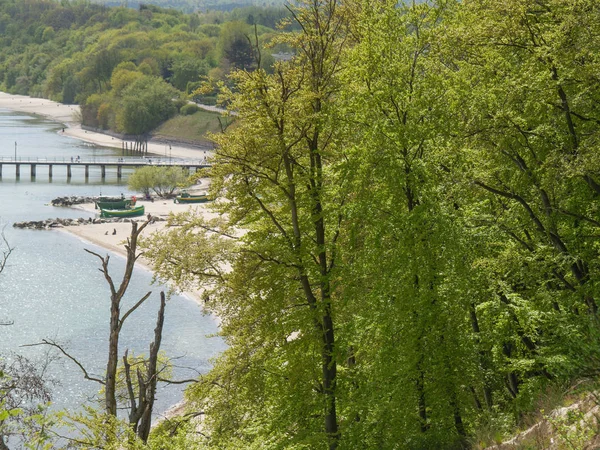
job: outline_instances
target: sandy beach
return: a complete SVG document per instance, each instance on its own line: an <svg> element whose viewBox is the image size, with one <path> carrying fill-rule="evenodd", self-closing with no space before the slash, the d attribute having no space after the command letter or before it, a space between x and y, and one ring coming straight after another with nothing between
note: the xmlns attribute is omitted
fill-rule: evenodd
<svg viewBox="0 0 600 450"><path fill-rule="evenodd" d="M80 105L66 105L49 100L0 92L0 109L4 109L38 115L49 119L64 125L64 132L59 132L66 136L101 146L117 148L122 148L123 140L104 134L83 130L79 122ZM196 149L172 144L169 150L169 156L178 158L201 159L210 155L210 150ZM164 144L148 142L148 152L158 156L165 156L166 149Z"/></svg>
<svg viewBox="0 0 600 450"><path fill-rule="evenodd" d="M82 129L78 121L79 105L65 105L45 99L9 94L0 92L0 109L4 109L36 115L64 124L64 131L59 131L66 136L102 146L121 148L122 140L106 135L87 131ZM81 226L64 227L60 230L73 234L83 240L94 244L121 255L125 255L124 244L131 231L131 223L107 223ZM185 212L191 209L197 213L209 218L214 217L214 213L209 212L207 205L203 204L194 205L176 204L171 200L155 199L154 202L142 201L145 207L145 213L155 217L166 218L171 213ZM205 156L205 151L176 146L172 146L171 151L172 156L186 158L201 158ZM151 224L144 230L143 235L147 237L165 229L166 221L159 221ZM148 144L149 151L159 155L164 154L164 144ZM91 212L97 212L92 204L84 204L73 207ZM206 192L208 180L204 180L202 186L197 186L189 192ZM200 301L200 292L184 292L194 300ZM149 269L147 262L140 259L139 263Z"/></svg>
<svg viewBox="0 0 600 450"><path fill-rule="evenodd" d="M131 232L131 223L105 223L103 224L95 224L65 227L60 230L74 235L87 242L94 244L112 252L125 256L124 245ZM155 199L155 201L138 201L138 204L143 204L145 208L145 213L160 218L167 218L171 213L175 214L191 210L196 214L200 214L208 219L216 217L216 214L210 211L207 204L188 205L175 203L171 200ZM148 237L155 233L163 232L166 227L166 221L157 221L150 224L144 229L142 236ZM72 208L98 213L93 204L79 204ZM201 291L181 292L201 304ZM138 263L147 269L151 270L147 261L140 257ZM141 216L138 220L144 220Z"/></svg>

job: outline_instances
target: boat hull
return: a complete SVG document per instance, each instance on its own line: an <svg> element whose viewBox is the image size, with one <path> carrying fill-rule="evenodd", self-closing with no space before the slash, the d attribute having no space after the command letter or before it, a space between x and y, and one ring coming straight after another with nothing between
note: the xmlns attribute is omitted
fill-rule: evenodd
<svg viewBox="0 0 600 450"><path fill-rule="evenodd" d="M145 214L145 210L144 205L142 205L129 209L102 209L100 215L100 216L105 218L112 217L132 217L141 216Z"/></svg>
<svg viewBox="0 0 600 450"><path fill-rule="evenodd" d="M122 200L120 201L100 201L96 202L97 208L104 210L119 210L129 208L132 204L132 200Z"/></svg>
<svg viewBox="0 0 600 450"><path fill-rule="evenodd" d="M189 203L201 203L208 202L209 198L205 195L201 195L199 196L195 196L183 197L179 196L175 198L174 203L188 204Z"/></svg>

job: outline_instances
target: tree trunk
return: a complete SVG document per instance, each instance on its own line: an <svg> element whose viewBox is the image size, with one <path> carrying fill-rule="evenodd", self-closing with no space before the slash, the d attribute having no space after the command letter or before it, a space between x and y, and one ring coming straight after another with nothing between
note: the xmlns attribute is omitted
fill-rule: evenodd
<svg viewBox="0 0 600 450"><path fill-rule="evenodd" d="M158 373L157 369L158 361L158 355L160 348L162 337L162 333L164 321L164 314L166 303L165 294L161 291L160 296L161 301L156 325L154 342L150 346L150 356L148 366L146 385L146 398L147 402L143 409L143 413L138 430L138 435L145 444L148 439L151 427L151 419L155 397L158 378Z"/></svg>
<svg viewBox="0 0 600 450"><path fill-rule="evenodd" d="M120 312L119 301L112 299L111 309L110 330L109 341L108 358L106 372L105 399L106 412L110 415L117 416L116 388L116 376L118 360L119 325Z"/></svg>

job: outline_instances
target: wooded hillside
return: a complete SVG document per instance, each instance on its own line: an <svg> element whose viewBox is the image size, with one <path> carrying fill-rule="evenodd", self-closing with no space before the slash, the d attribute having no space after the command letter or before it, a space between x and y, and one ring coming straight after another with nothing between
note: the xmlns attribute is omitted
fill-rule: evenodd
<svg viewBox="0 0 600 450"><path fill-rule="evenodd" d="M65 103L77 103L82 106L83 122L87 125L133 134L146 133L171 116L186 102L184 96L192 92L207 78L223 80L233 68L255 68L257 55L260 51L262 64L269 68L273 61L271 54L278 49L266 50L265 46L276 36L275 24L288 14L284 8L261 8L251 7L230 13L185 14L172 9L162 9L155 6L145 6L136 10L123 7L111 8L83 1L61 3L48 0L8 1L0 2L0 89L7 92L42 97ZM182 99L176 103L164 100L178 97ZM215 102L214 96L205 100Z"/></svg>
<svg viewBox="0 0 600 450"><path fill-rule="evenodd" d="M506 0L442 1L403 7L394 2L315 1L304 1L294 12L303 32L286 36L298 59L276 66L275 73L238 71L228 98L239 119L237 128L215 138L219 144L211 171L213 196L227 199L216 205L226 222L211 225L185 217L169 237L154 240L151 252L160 275L184 286L198 282L210 288L208 305L219 315L229 347L217 361L214 369L189 391L189 398L205 415L206 446L215 448L426 449L476 447L520 424L549 386L564 386L581 377L596 377L600 368L599 317L600 106L599 71L600 3L590 0ZM496 430L483 439L480 429ZM176 262L166 256L176 248ZM240 238L232 229L247 230Z"/></svg>
<svg viewBox="0 0 600 450"><path fill-rule="evenodd" d="M4 88L24 93L39 92L56 99L81 101L90 120L127 129L127 114L196 82L188 73L214 75L226 104L237 116L236 126L213 136L217 145L209 174L217 219L208 222L189 213L171 219L169 230L142 243L158 277L173 282L179 289L202 288L206 307L218 316L228 348L187 390L188 415L160 426L146 446L131 438L120 441L103 427L93 435L117 448L222 449L438 449L483 448L522 426L545 392L564 389L580 380L599 381L600 365L600 2L593 0L445 0L409 5L391 1L302 0L290 7L296 27L280 36L282 48L290 49L295 58L259 66L244 50L240 22L210 23L172 11L109 9L83 3L69 5L73 20L63 27L47 1L30 2L39 9L19 9L19 2L4 2L0 26L11 28L2 62ZM556 436L558 448L575 448L598 428L564 428ZM261 42L269 40L272 30L257 26ZM56 18L52 28L35 18Z"/></svg>

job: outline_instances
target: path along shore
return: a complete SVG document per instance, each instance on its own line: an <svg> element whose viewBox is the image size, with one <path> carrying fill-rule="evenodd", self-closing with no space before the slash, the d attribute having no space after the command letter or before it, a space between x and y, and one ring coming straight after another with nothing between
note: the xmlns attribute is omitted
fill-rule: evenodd
<svg viewBox="0 0 600 450"><path fill-rule="evenodd" d="M101 146L121 149L123 141L115 137L82 129L78 119L80 112L80 105L67 105L45 99L31 97L0 92L0 109L6 109L41 116L65 125L63 135ZM206 156L209 149L196 149L175 144L171 144L169 155L178 158L200 159ZM148 142L148 152L158 156L165 156L165 144Z"/></svg>
<svg viewBox="0 0 600 450"><path fill-rule="evenodd" d="M102 134L83 130L77 121L79 110L79 105L65 105L45 99L9 94L0 92L0 109L4 109L38 115L65 125L63 135L102 146L121 148L122 140ZM70 226L59 229L117 254L125 255L124 244L131 231L131 223L107 223L82 226ZM193 205L176 204L171 200L163 200L159 199L151 202L144 201L145 213L156 217L165 218L171 213L185 212L191 210L208 218L216 217L208 209L206 204ZM171 152L172 156L184 158L201 158L205 151L172 145ZM146 238L154 233L163 231L166 225L166 221L159 221L151 224L144 230L143 234ZM148 143L148 151L159 155L164 154L164 145ZM94 203L73 206L73 208L84 210L90 212L98 212L94 208ZM202 304L201 291L182 293ZM150 269L147 261L139 260L139 263L147 269ZM199 188L206 190L206 179ZM112 234L115 229L117 234Z"/></svg>

